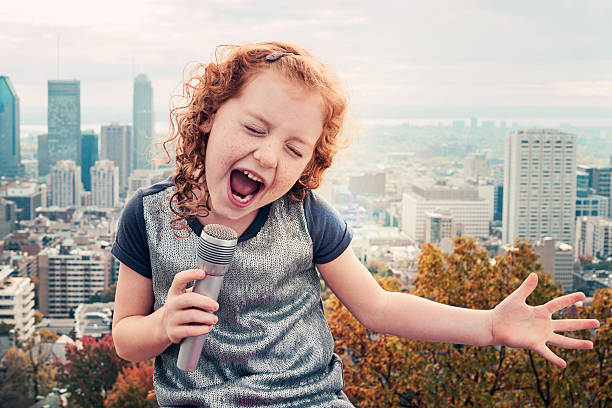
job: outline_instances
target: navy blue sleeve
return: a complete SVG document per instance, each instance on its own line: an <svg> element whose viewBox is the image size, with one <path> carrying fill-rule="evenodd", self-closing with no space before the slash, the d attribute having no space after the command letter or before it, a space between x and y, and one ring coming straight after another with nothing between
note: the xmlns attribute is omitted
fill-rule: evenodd
<svg viewBox="0 0 612 408"><path fill-rule="evenodd" d="M152 276L144 215L142 199L142 190L139 189L127 202L122 212L119 222L116 238L111 251L114 256L121 262L138 273L146 277L151 278Z"/></svg>
<svg viewBox="0 0 612 408"><path fill-rule="evenodd" d="M350 244L352 237L352 233L345 220L321 197L310 192L306 196L304 200L304 208L307 225L313 244L313 262L316 264L324 264L332 261L342 254Z"/></svg>

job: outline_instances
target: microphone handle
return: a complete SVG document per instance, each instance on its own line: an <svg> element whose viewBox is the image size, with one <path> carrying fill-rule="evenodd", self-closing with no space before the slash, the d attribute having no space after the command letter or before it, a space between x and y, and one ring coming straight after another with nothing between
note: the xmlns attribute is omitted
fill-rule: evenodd
<svg viewBox="0 0 612 408"><path fill-rule="evenodd" d="M196 281L192 291L207 296L216 301L218 297L223 281L224 275L230 265L218 265L203 261L198 258L198 266L206 271L206 275L204 279ZM197 365L201 352L205 335L185 337L181 342L177 362L177 367L182 370L190 372L194 371Z"/></svg>

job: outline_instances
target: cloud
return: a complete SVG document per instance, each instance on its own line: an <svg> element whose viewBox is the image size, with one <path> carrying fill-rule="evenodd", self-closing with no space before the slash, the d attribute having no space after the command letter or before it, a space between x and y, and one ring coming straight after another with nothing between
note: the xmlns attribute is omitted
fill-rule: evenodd
<svg viewBox="0 0 612 408"><path fill-rule="evenodd" d="M612 103L612 80L592 80L590 81L577 81L555 82L547 84L530 84L525 87L539 91L546 91L559 96L583 96L607 97Z"/></svg>
<svg viewBox="0 0 612 408"><path fill-rule="evenodd" d="M184 67L190 61L208 61L218 44L277 39L298 43L336 69L350 91L367 104L469 103L474 104L519 104L531 101L543 105L572 104L610 106L608 96L612 70L612 48L606 44L612 36L612 3L603 2L533 1L497 2L482 1L390 2L376 4L363 0L352 1L276 2L265 0L223 0L203 2L199 0L108 1L95 3L59 0L51 2L7 2L0 17L0 50L2 75L9 75L21 98L22 111L46 104L46 80L57 77L58 39L60 77L81 79L83 111L106 110L110 105L131 113L131 92L134 75L145 72L153 82L156 108L160 111L167 108L170 96L179 85Z"/></svg>

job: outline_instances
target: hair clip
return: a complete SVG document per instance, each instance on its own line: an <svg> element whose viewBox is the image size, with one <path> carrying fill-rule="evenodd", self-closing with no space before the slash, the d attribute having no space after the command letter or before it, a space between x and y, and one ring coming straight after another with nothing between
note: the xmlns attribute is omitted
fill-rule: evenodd
<svg viewBox="0 0 612 408"><path fill-rule="evenodd" d="M275 52L270 54L266 56L266 60L269 62L272 62L277 60L285 56L290 55L294 55L293 53L287 52L277 51Z"/></svg>

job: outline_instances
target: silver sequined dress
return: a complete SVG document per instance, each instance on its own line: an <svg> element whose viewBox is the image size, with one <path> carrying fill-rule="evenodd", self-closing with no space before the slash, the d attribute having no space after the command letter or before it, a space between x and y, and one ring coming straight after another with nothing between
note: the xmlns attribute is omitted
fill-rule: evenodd
<svg viewBox="0 0 612 408"><path fill-rule="evenodd" d="M309 234L302 204L283 197L272 204L267 220L255 236L238 244L232 263L225 277L219 298L218 323L206 338L197 369L191 373L182 371L176 367L179 345L172 345L155 359L154 381L158 401L162 406L251 407L353 407L342 395L343 381L341 360L333 352L334 342L324 315L320 297L320 281L313 263L313 244ZM152 272L155 311L163 305L174 275L180 271L196 267L195 256L198 238L193 232L187 239L176 238L169 226L170 214L160 209L169 189L142 198Z"/></svg>

